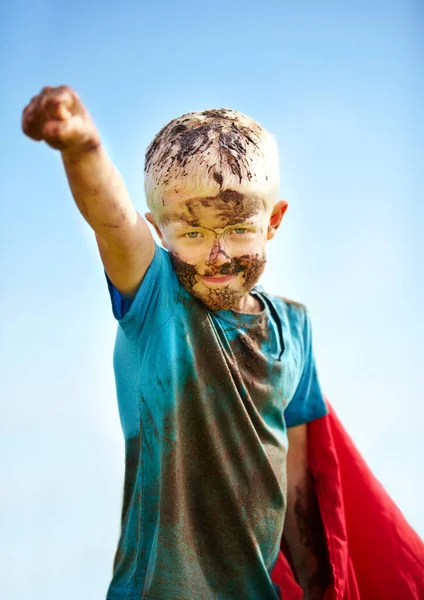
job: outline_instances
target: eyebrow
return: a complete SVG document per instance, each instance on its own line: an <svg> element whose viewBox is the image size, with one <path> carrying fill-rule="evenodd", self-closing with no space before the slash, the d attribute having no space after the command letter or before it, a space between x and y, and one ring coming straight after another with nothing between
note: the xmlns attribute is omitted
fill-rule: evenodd
<svg viewBox="0 0 424 600"><path fill-rule="evenodd" d="M181 229L190 227L194 228L198 228L211 230L210 227L203 226L197 219L187 219L180 215L170 214L164 218L161 222L163 226L171 224L171 223L181 227ZM236 217L228 220L224 227L215 228L215 230L223 230L231 226L244 224L245 225L253 225L255 224L251 216L245 219Z"/></svg>
<svg viewBox="0 0 424 600"><path fill-rule="evenodd" d="M161 220L161 225L165 226L171 223L182 224L187 225L193 227L201 227L199 221L195 219L188 219L181 215L171 213L167 213Z"/></svg>

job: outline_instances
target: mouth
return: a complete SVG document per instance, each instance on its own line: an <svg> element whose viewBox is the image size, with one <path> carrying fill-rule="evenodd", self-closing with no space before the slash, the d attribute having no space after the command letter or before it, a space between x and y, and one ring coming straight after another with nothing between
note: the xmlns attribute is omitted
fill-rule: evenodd
<svg viewBox="0 0 424 600"><path fill-rule="evenodd" d="M207 277L201 276L201 279L207 283L213 283L220 284L228 282L236 278L238 276L236 275L228 275L230 276L211 277Z"/></svg>

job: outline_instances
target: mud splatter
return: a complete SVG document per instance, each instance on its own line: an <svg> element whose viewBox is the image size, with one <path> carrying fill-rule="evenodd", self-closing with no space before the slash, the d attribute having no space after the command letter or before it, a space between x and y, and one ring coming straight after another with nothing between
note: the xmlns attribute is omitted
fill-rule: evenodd
<svg viewBox="0 0 424 600"><path fill-rule="evenodd" d="M124 570L132 568L135 561L137 549L133 547L126 546L124 551L124 540L121 538L125 530L126 522L129 516L129 508L132 502L137 506L137 500L141 511L141 494L136 492L137 486L137 474L141 458L141 433L133 438L127 439L125 443L125 470L123 496L121 519L121 535L115 555L114 559L113 568L114 573L121 566ZM134 536L138 540L139 533ZM135 523L139 524L138 518ZM135 502L133 502L135 496Z"/></svg>
<svg viewBox="0 0 424 600"><path fill-rule="evenodd" d="M265 268L266 264L266 258L261 256L257 255L244 255L233 259L236 264L243 272L245 283L245 288L251 290L257 282L262 274Z"/></svg>
<svg viewBox="0 0 424 600"><path fill-rule="evenodd" d="M264 311L263 314L259 317L257 322L250 326L248 332L250 338L255 345L260 349L263 343L263 342L269 339L269 330L267 321L268 317Z"/></svg>
<svg viewBox="0 0 424 600"><path fill-rule="evenodd" d="M204 214L204 209L210 208L217 212L216 216L221 222L222 227L230 226L245 222L255 216L259 216L265 208L265 204L262 198L254 195L244 195L231 189L227 189L220 192L217 196L202 198L194 198L187 200L184 204L184 208L178 213L165 211L161 216L160 223L163 228L173 222L182 222L193 227L202 227L201 219Z"/></svg>
<svg viewBox="0 0 424 600"><path fill-rule="evenodd" d="M241 346L241 352L239 352L239 367L243 375L243 373L249 376L253 383L264 381L268 373L268 367L262 356L261 358L258 354L261 348L261 345L256 343L249 335L239 335L239 342Z"/></svg>
<svg viewBox="0 0 424 600"><path fill-rule="evenodd" d="M228 386L234 385L241 390L245 382L239 368L241 345L236 355L236 361L228 355L224 359L206 318L202 304L192 303L193 320L196 324L196 342L193 346L197 377L187 381L182 391L177 414L173 411L169 416L170 425L178 429L178 441L164 458L161 485L166 492L161 497L161 525L172 532L178 526L188 547L194 550L202 572L213 590L228 590L230 585L235 585L241 599L246 573L246 566L250 564L253 573L257 566L257 550L258 544L267 556L281 535L285 506L284 491L285 487L284 463L287 450L272 439L270 457L262 451L268 447L268 433L250 395L241 400L228 393ZM265 393L264 402L273 395L273 387L268 385L261 390ZM214 364L214 375L211 380L211 364ZM258 444L258 435L263 443Z"/></svg>
<svg viewBox="0 0 424 600"><path fill-rule="evenodd" d="M191 291L196 283L197 277L197 272L195 266L181 260L175 253L169 252L170 259L173 267L180 281L186 290L191 293Z"/></svg>
<svg viewBox="0 0 424 600"><path fill-rule="evenodd" d="M206 263L207 265L209 264L213 265L219 257L220 254L222 254L224 258L228 259L229 261L231 260L230 256L226 253L224 249L222 248L220 240L217 238L215 238L214 243L209 255L208 259ZM222 266L228 266L226 265L230 263L224 263L226 264ZM232 273L227 273L227 275L231 274Z"/></svg>
<svg viewBox="0 0 424 600"><path fill-rule="evenodd" d="M214 180L222 187L223 183L223 178L222 174L215 171L213 175Z"/></svg>
<svg viewBox="0 0 424 600"><path fill-rule="evenodd" d="M124 489L123 494L123 502L121 519L123 524L126 517L130 502L135 489L137 475L137 471L139 466L141 454L141 433L133 438L126 440L125 467Z"/></svg>
<svg viewBox="0 0 424 600"><path fill-rule="evenodd" d="M250 181L253 176L250 165L253 160L247 147L252 146L257 154L263 156L260 150L260 138L264 131L259 124L245 116L228 109L212 109L197 113L189 113L168 123L155 137L147 150L145 160L145 172L157 173L163 184L167 185L170 179L188 175L184 171L193 158L199 159L206 156L213 144L219 157L218 178L224 163L228 166L233 175L237 175L240 184L245 177Z"/></svg>
<svg viewBox="0 0 424 600"><path fill-rule="evenodd" d="M170 252L170 258L174 269L180 281L184 287L190 294L199 299L211 310L225 310L238 307L242 298L252 289L259 279L265 268L266 262L266 257L261 258L257 255L245 255L233 258L219 268L213 268L213 262L206 263L207 269L204 273L200 274L197 272L196 267L182 260L175 254ZM236 289L224 284L218 288L207 288L207 284L201 284L200 275L208 277L221 276L236 275L241 272L244 281L240 287ZM197 287L200 282L201 290Z"/></svg>
<svg viewBox="0 0 424 600"><path fill-rule="evenodd" d="M304 304L295 301L282 296L276 296L277 298L282 300L297 311L300 311L301 313L305 312L306 308Z"/></svg>
<svg viewBox="0 0 424 600"><path fill-rule="evenodd" d="M312 600L321 600L326 589L330 582L331 574L328 551L325 539L325 535L320 513L318 501L316 496L314 478L309 470L307 481L304 487L296 487L296 499L294 509L297 524L301 542L303 546L312 552L315 559L316 568L314 573L312 573L308 581L308 597Z"/></svg>
<svg viewBox="0 0 424 600"><path fill-rule="evenodd" d="M204 198L200 199L201 206L205 208L212 208L218 211L218 216L228 226L242 222L259 214L262 210L266 208L263 199L253 195L245 195L231 189L227 189L222 191L215 197ZM189 200L186 204L190 205L196 211L196 205L199 200Z"/></svg>
<svg viewBox="0 0 424 600"><path fill-rule="evenodd" d="M207 109L209 110L202 111L201 114L206 117L210 119L214 119L227 120L231 119L229 112L227 109Z"/></svg>

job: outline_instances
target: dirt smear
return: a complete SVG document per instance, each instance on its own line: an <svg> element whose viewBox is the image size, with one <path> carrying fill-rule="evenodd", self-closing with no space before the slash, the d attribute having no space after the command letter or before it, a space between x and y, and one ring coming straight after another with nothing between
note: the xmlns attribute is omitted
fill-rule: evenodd
<svg viewBox="0 0 424 600"><path fill-rule="evenodd" d="M228 109L212 109L197 113L189 113L168 123L155 137L147 150L145 160L145 171L160 174L162 184L166 186L171 178L183 177L187 176L186 168L195 156L201 162L202 157L206 161L212 145L215 149L215 155L219 156L218 163L208 165L213 178L222 186L223 181L222 170L223 164L238 178L240 185L244 179L250 181L255 174L252 171L253 158L249 148L251 145L260 155L260 137L263 130L257 123L244 117L242 121L238 118L237 113Z"/></svg>

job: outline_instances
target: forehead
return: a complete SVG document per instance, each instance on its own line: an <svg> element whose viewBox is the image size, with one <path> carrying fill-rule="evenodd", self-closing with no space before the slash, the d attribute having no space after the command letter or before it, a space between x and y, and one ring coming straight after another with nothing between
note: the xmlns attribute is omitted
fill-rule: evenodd
<svg viewBox="0 0 424 600"><path fill-rule="evenodd" d="M244 194L231 190L226 190L213 197L192 198L188 197L183 198L170 195L164 196L164 209L160 218L161 226L184 226L188 225L194 227L210 226L214 224L218 226L227 226L249 220L257 221L265 215L265 204L262 198L252 194Z"/></svg>

